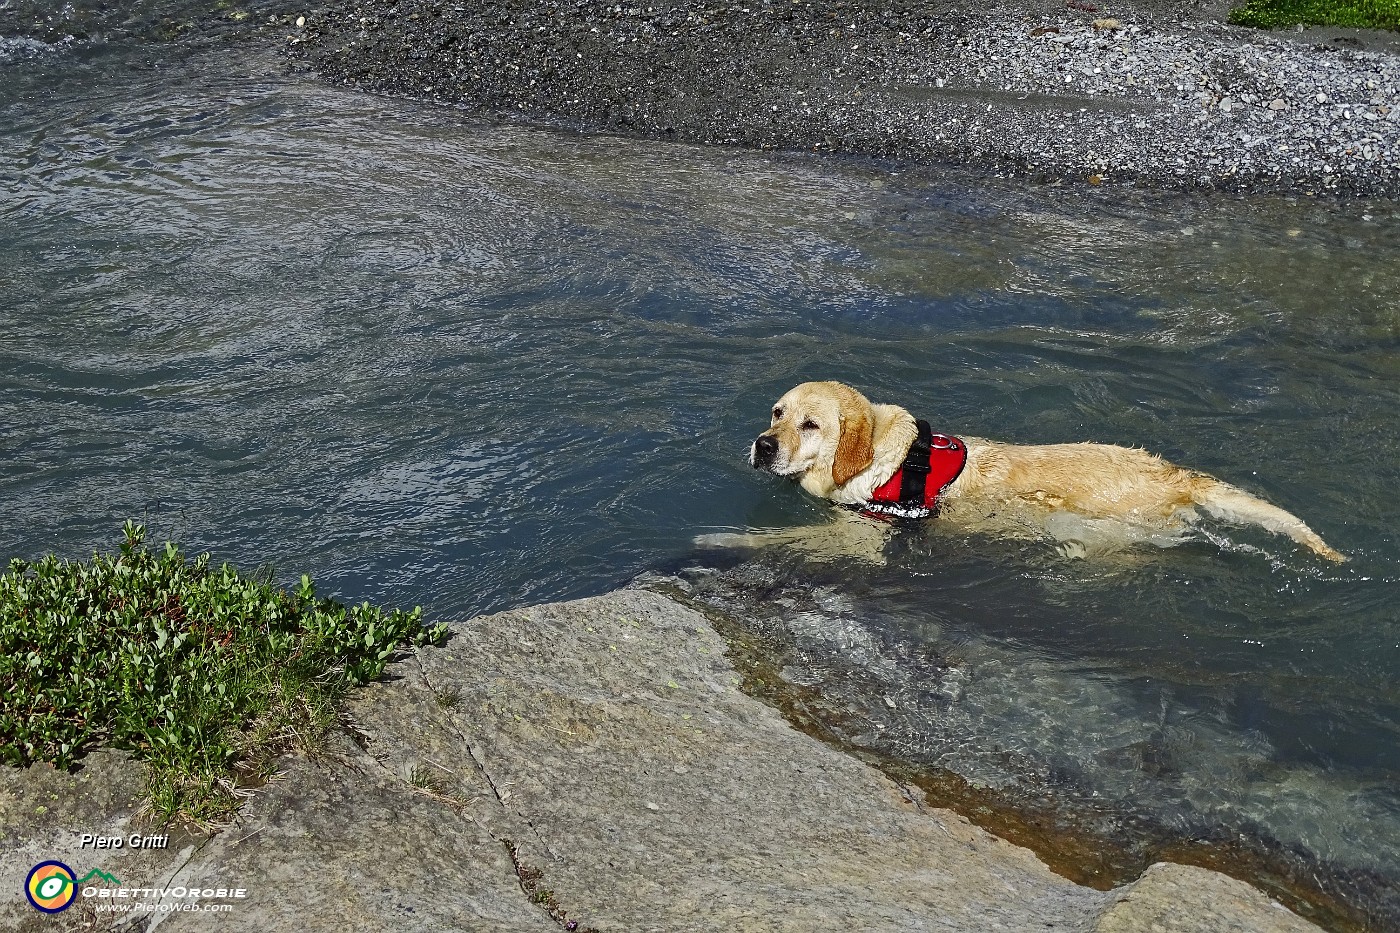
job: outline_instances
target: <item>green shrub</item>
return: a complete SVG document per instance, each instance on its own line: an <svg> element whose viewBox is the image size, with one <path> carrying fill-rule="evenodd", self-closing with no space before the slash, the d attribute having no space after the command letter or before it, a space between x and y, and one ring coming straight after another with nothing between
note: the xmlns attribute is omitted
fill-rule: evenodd
<svg viewBox="0 0 1400 933"><path fill-rule="evenodd" d="M1249 0L1243 5L1232 10L1229 16L1230 23L1261 28L1276 28L1301 24L1327 25L1349 27L1400 30L1400 0Z"/></svg>
<svg viewBox="0 0 1400 933"><path fill-rule="evenodd" d="M173 543L156 555L143 548L144 528L127 521L118 555L95 554L89 563L49 557L33 563L15 559L0 579L0 760L12 766L44 761L66 769L88 749L105 744L128 750L149 765L152 807L160 818L182 817L206 824L227 817L237 805L238 787L270 777L275 757L292 747L314 748L338 719L338 704L350 686L377 678L401 647L441 641L446 626L422 627L419 610L387 613L366 604L350 608L317 596L306 575L294 594L242 575L228 564L212 567L207 553L189 562Z"/></svg>

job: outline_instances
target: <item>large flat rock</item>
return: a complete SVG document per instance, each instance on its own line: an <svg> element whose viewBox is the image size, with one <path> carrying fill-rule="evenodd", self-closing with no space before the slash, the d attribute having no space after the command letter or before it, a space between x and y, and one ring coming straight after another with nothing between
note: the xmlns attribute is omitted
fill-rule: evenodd
<svg viewBox="0 0 1400 933"><path fill-rule="evenodd" d="M388 679L355 694L348 731L316 758L289 757L284 774L249 800L238 824L212 836L175 836L166 850L81 850L79 833L126 835L139 826L140 768L116 754L94 754L75 776L40 768L0 773L0 883L16 894L0 902L0 927L8 929L116 929L89 897L55 917L40 916L18 894L30 865L59 858L81 874L99 866L129 886L242 887L246 898L189 900L233 905L227 913L164 910L129 916L135 929L360 930L587 930L607 931L862 930L1304 931L1316 929L1242 882L1200 869L1160 863L1133 884L1108 893L1080 887L1053 873L1028 851L993 837L949 811L932 809L881 773L792 729L776 710L742 693L722 641L702 615L651 592L628 590L606 596L497 614L459 626L449 643L395 664Z"/></svg>

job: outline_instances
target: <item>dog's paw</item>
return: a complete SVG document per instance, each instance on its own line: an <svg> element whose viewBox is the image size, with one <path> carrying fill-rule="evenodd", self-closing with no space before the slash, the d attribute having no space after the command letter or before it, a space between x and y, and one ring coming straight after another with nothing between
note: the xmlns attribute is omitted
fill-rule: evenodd
<svg viewBox="0 0 1400 933"><path fill-rule="evenodd" d="M1060 542L1056 549L1060 556L1066 559L1073 560L1086 560L1089 556L1089 549L1083 541L1070 540Z"/></svg>
<svg viewBox="0 0 1400 933"><path fill-rule="evenodd" d="M1323 544L1321 549L1314 549L1321 557L1338 564L1345 563L1350 559L1347 556L1327 545Z"/></svg>
<svg viewBox="0 0 1400 933"><path fill-rule="evenodd" d="M694 536L693 542L696 546L704 548L751 548L759 545L754 535L742 533L724 532L703 534Z"/></svg>

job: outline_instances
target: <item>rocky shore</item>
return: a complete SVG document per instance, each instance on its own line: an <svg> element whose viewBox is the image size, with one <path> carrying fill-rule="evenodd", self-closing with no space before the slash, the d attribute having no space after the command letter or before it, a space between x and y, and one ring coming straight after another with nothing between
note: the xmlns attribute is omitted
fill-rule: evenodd
<svg viewBox="0 0 1400 933"><path fill-rule="evenodd" d="M120 901L157 904L129 929L296 931L460 930L487 931L865 930L1302 931L1317 929L1244 883L1204 869L1161 863L1127 886L1104 892L1076 885L1053 873L1029 851L993 837L950 811L930 807L922 793L791 728L778 711L745 694L722 639L702 615L654 592L624 590L607 596L498 614L460 625L444 648L425 648L390 669L388 679L357 693L343 734L314 757L289 757L279 778L250 796L238 823L214 835L172 833L164 847L85 848L83 837L157 833L140 820L141 768L115 752L90 755L76 775L41 767L0 772L0 884L18 892L31 865L57 858L83 876L96 869L116 878L83 886L161 891ZM0 925L12 930L112 929L131 918L98 910L119 901L93 894L54 917L37 913L19 896L0 901ZM215 918L202 906L231 905Z"/></svg>
<svg viewBox="0 0 1400 933"><path fill-rule="evenodd" d="M1393 34L1330 30L1274 34L1222 24L1229 4L1083 0L1029 2L996 6L891 0L755 0L739 4L614 3L591 0L496 1L468 4L429 0L335 0L289 19L286 44L296 61L333 81L374 91L436 99L504 116L594 130L749 147L829 151L920 162L969 164L1001 174L1105 184L1123 181L1158 187L1400 197L1400 59Z"/></svg>

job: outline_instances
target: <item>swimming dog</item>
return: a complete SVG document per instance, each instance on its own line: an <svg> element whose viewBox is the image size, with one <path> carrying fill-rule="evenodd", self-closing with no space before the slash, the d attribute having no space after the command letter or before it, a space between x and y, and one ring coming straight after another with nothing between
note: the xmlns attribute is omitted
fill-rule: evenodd
<svg viewBox="0 0 1400 933"><path fill-rule="evenodd" d="M752 467L796 480L808 493L871 514L917 518L985 514L1012 505L1045 515L1068 511L1089 520L1110 519L1142 527L1168 530L1183 527L1198 517L1197 508L1227 522L1256 525L1286 536L1332 562L1346 560L1296 516L1223 481L1200 472L1176 466L1144 450L1094 443L1015 445L978 438L935 434L902 406L871 403L860 391L838 382L806 382L785 393L772 408L770 425L752 444L749 456Z"/></svg>

